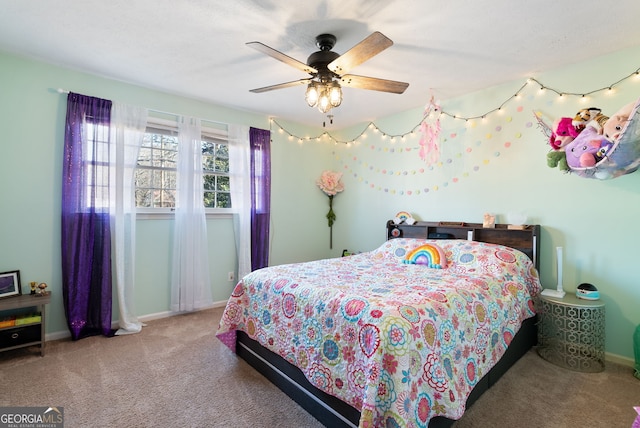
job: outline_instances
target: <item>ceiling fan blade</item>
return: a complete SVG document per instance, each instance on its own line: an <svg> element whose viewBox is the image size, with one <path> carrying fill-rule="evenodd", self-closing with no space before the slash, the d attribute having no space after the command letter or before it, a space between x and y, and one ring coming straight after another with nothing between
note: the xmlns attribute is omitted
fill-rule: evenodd
<svg viewBox="0 0 640 428"><path fill-rule="evenodd" d="M247 46L251 47L276 59L284 63L300 70L306 73L311 74L316 74L318 71L314 68L270 47L260 42L255 41L246 43Z"/></svg>
<svg viewBox="0 0 640 428"><path fill-rule="evenodd" d="M274 85L269 86L250 90L250 92L255 93L260 93L269 91L274 90L286 88L294 86L297 86L310 83L313 80L310 78L308 79L302 79Z"/></svg>
<svg viewBox="0 0 640 428"><path fill-rule="evenodd" d="M354 75L345 75L341 77L340 83L344 86L363 89L379 91L400 94L404 92L409 85L409 83L362 76Z"/></svg>
<svg viewBox="0 0 640 428"><path fill-rule="evenodd" d="M328 68L333 72L337 74L343 74L381 52L387 48L393 45L393 41L388 38L381 33L376 31L332 62L328 64Z"/></svg>

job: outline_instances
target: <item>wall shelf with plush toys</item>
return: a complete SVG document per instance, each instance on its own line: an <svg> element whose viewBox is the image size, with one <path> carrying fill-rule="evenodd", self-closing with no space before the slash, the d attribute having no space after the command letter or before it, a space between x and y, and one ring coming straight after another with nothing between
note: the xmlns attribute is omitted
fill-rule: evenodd
<svg viewBox="0 0 640 428"><path fill-rule="evenodd" d="M563 117L557 120L550 126L536 115L537 119L548 138L551 149L547 156L547 163L549 167L558 168L562 171L576 174L582 177L605 180L618 177L636 171L640 165L640 99L625 105L611 116L604 115L599 108L594 107L581 110L573 117Z"/></svg>

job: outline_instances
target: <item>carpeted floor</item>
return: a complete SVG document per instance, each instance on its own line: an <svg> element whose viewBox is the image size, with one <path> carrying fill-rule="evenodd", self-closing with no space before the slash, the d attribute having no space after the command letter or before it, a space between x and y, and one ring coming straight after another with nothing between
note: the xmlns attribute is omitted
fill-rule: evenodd
<svg viewBox="0 0 640 428"><path fill-rule="evenodd" d="M60 406L64 408L65 427L263 427L321 427L318 422L216 339L215 332L222 309L213 309L149 322L141 334L111 338L93 337L74 342L66 339L47 343L46 356L41 358L36 347L0 353L0 406ZM631 368L610 364L603 373L589 374L568 371L545 362L533 350L527 354L469 409L462 419L454 424L455 428L480 427L630 427L636 416L633 406L640 406L640 380L633 377Z"/></svg>

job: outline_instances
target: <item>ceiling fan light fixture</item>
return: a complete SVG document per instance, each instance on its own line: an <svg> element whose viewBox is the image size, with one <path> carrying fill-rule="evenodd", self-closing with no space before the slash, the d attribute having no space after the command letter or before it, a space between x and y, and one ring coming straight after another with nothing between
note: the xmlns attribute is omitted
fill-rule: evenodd
<svg viewBox="0 0 640 428"><path fill-rule="evenodd" d="M338 82L334 80L330 83L327 86L329 97L329 101L332 107L337 107L341 104L342 100L342 91L340 86Z"/></svg>
<svg viewBox="0 0 640 428"><path fill-rule="evenodd" d="M306 94L305 92L305 97L307 104L311 107L312 107L316 106L320 97L320 95L317 83L313 80L307 87Z"/></svg>
<svg viewBox="0 0 640 428"><path fill-rule="evenodd" d="M326 113L334 107L338 107L342 101L342 89L337 81L332 80L327 83L320 81L312 81L307 87L305 94L305 100L310 107L317 107L322 113Z"/></svg>
<svg viewBox="0 0 640 428"><path fill-rule="evenodd" d="M317 104L318 108L322 113L326 113L333 107L331 103L330 97L328 91L324 90L321 93Z"/></svg>

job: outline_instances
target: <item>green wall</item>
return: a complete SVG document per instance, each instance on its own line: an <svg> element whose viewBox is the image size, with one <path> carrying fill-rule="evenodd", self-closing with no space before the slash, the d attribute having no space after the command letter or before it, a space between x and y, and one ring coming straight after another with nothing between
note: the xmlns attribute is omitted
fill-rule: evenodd
<svg viewBox="0 0 640 428"><path fill-rule="evenodd" d="M337 222L335 226L341 239L337 246L363 251L375 248L385 236L380 226L400 211L407 211L421 220L481 222L485 212L495 213L499 223L507 223L507 214L513 212L526 213L529 222L542 225L541 250L541 279L544 287L556 288L555 246L564 248L563 281L565 292L574 293L577 285L585 281L596 285L606 305L606 350L611 358L622 357L625 363L633 359L633 331L640 322L640 282L637 271L638 256L637 241L640 236L640 173L629 174L612 180L600 181L562 173L546 166L547 139L537 125L533 112L538 110L548 122L562 116L573 116L580 108L595 106L610 116L624 105L640 98L640 76L636 75L620 83L612 92L602 91L585 98L572 96L560 97L549 90L540 91L540 85L528 84L519 98L508 101L501 112L489 113L483 121L466 121L445 116L441 118L441 164L430 170L418 155L420 132L406 136L404 142L381 137L381 132L391 135L408 133L423 117L423 107L375 122L382 132L366 130L366 137L356 139L365 126L358 126L340 133L339 139L356 143L336 145L332 169L344 171L345 191L336 198ZM607 87L639 69L640 51L638 47L551 72L533 76L546 86L565 92L584 93ZM442 110L461 117L481 116L514 96L530 75L520 80L450 100L441 100Z"/></svg>
<svg viewBox="0 0 640 428"><path fill-rule="evenodd" d="M31 281L46 282L53 293L47 321L47 332L52 337L60 337L67 333L62 301L60 255L60 200L66 95L57 92L58 88L141 106L160 111L192 116L224 123L231 123L269 129L269 117L229 109L182 97L130 85L6 54L0 53L0 124L3 152L0 158L0 198L2 206L0 228L0 271L20 270L23 288ZM326 248L317 244L325 236L309 225L307 214L299 208L320 207L323 202L313 190L314 178L330 160L330 155L320 144L312 149L301 144L291 147L280 144L276 135L272 149L273 187L273 234L271 259L273 263L308 260L328 256ZM136 273L136 311L140 316L153 317L169 314L172 221L165 219L140 219L137 224ZM237 265L233 221L229 215L207 219L213 300L221 303L227 299L235 283L227 280L228 271L236 271ZM117 319L117 304L114 299L113 317Z"/></svg>
<svg viewBox="0 0 640 428"><path fill-rule="evenodd" d="M23 283L45 281L54 293L46 329L52 336L66 330L62 306L60 278L60 181L66 96L55 92L59 88L182 115L190 115L214 121L272 129L272 181L271 264L290 263L340 255L343 248L358 251L372 250L385 240L384 223L399 211L409 211L418 219L481 222L484 212L495 213L499 223L505 223L508 212L524 212L529 222L542 224L541 276L544 287L556 285L555 246L564 247L564 284L566 292L574 292L577 284L590 281L599 288L607 310L606 347L609 357L629 362L633 357L632 334L640 319L640 292L635 280L635 240L640 234L640 224L634 220L640 210L640 175L632 174L609 181L588 180L546 167L547 140L535 123L533 111L540 111L545 119L573 115L580 107L597 106L607 115L640 96L640 78L624 80L612 94L593 93L585 106L578 97L559 97L532 84L523 89L521 98L508 101L503 110L473 123L442 116L441 163L430 168L418 155L420 132L409 132L420 123L424 109L418 108L375 122L385 135L407 134L402 142L367 129L365 137L357 138L367 124L331 133L340 141L355 141L345 145L326 138L305 140L325 132L278 119L285 133L265 116L247 113L77 72L5 54L0 54L0 117L4 153L0 160L2 213L0 227L0 271L20 269ZM137 232L137 279L136 304L138 315L168 314L172 224L171 220L139 220ZM639 65L632 59L640 57L639 47L533 77L547 86L563 91L581 93L605 87L636 70ZM228 216L208 219L213 300L225 301L234 284L227 280L227 272L234 270L236 263L232 221ZM516 93L528 76L521 80L441 102L444 111L469 118L492 110ZM344 172L345 191L333 200L337 219L333 229L333 249L329 249L329 229L326 223L327 199L314 183L324 168ZM345 98L355 93L346 88Z"/></svg>

